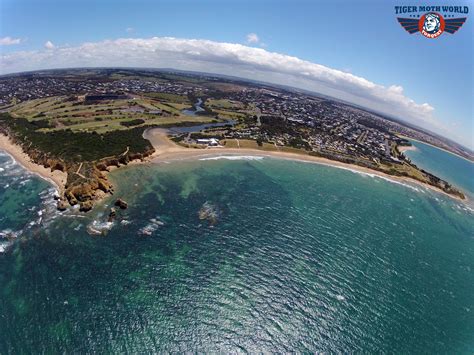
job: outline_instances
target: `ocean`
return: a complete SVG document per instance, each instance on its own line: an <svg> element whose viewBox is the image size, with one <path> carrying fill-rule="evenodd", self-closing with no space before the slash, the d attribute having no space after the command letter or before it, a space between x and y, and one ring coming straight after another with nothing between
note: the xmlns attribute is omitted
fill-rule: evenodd
<svg viewBox="0 0 474 355"><path fill-rule="evenodd" d="M372 175L309 163L254 157L211 158L127 167L110 173L117 189L114 195L87 215L76 211L58 212L50 207L54 189L34 175L28 174L5 155L0 155L0 229L3 237L0 258L0 353L129 352L311 352L472 353L474 348L474 211L471 206L421 186L394 182ZM115 222L106 222L110 208L119 196L129 203L129 209L117 211ZM416 161L420 164L434 154L423 145L418 146ZM457 182L470 181L470 169L455 171ZM433 162L459 158L437 149ZM449 180L454 171L440 163L439 168Z"/></svg>
<svg viewBox="0 0 474 355"><path fill-rule="evenodd" d="M411 159L413 163L441 178L445 179L462 190L472 200L474 200L474 163L454 155L440 150L433 146L416 141L410 141L412 145L417 149L411 150L405 152L405 155Z"/></svg>

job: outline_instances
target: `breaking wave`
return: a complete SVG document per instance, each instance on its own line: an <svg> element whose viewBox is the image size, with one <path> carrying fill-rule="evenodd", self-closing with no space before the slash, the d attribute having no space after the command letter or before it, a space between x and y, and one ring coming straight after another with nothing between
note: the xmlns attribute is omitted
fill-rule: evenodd
<svg viewBox="0 0 474 355"><path fill-rule="evenodd" d="M256 161L264 159L264 157L262 156L253 156L249 155L247 156L241 155L243 156L231 155L220 155L218 156L203 158L198 159L202 161L219 160L241 160Z"/></svg>
<svg viewBox="0 0 474 355"><path fill-rule="evenodd" d="M164 222L162 221L157 217L150 219L148 224L139 230L139 234L150 236L156 231L159 227L164 226Z"/></svg>
<svg viewBox="0 0 474 355"><path fill-rule="evenodd" d="M92 235L104 235L113 227L114 223L106 221L94 220L87 227L87 232Z"/></svg>

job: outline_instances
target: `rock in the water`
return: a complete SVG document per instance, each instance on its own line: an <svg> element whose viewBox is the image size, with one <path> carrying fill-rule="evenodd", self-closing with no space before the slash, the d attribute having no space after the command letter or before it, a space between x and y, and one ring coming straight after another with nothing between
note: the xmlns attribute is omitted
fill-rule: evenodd
<svg viewBox="0 0 474 355"><path fill-rule="evenodd" d="M121 209L126 209L128 208L128 204L124 200L119 198L119 199L116 200L115 205L116 206L117 206Z"/></svg>

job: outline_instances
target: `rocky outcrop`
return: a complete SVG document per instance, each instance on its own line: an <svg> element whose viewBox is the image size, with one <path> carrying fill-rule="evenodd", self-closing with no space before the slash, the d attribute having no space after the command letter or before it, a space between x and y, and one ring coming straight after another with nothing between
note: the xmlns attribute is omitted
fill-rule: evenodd
<svg viewBox="0 0 474 355"><path fill-rule="evenodd" d="M108 193L113 194L113 187L103 172L96 167L94 163L83 163L78 166L74 165L67 169L68 177L66 188L64 195L70 205L75 205L79 203L81 211L87 211L91 209L93 205L93 202L103 197L103 195Z"/></svg>
<svg viewBox="0 0 474 355"><path fill-rule="evenodd" d="M104 171L108 172L109 170L108 166L103 162L100 162L96 164L97 169L101 170L99 171Z"/></svg>
<svg viewBox="0 0 474 355"><path fill-rule="evenodd" d="M88 200L80 203L80 211L83 212L87 212L91 210L93 206L93 202L92 200Z"/></svg>
<svg viewBox="0 0 474 355"><path fill-rule="evenodd" d="M68 205L67 201L66 201L63 199L59 199L57 203L57 209L61 211L65 211L67 209Z"/></svg>
<svg viewBox="0 0 474 355"><path fill-rule="evenodd" d="M53 171L58 170L64 172L66 171L66 163L62 160L49 157L48 154L45 153L33 148L19 144L21 145L24 151L30 158L36 164L44 166L45 168L49 168ZM15 142L17 145L18 143L16 140Z"/></svg>
<svg viewBox="0 0 474 355"><path fill-rule="evenodd" d="M110 157L102 159L97 162L85 162L81 165L75 164L67 168L68 180L64 196L71 205L81 204L80 210L83 211L89 210L89 207L96 201L102 198L104 194L113 194L113 187L105 174L109 171L109 167L118 167L126 165L131 161L136 160L143 160L154 153L154 149L152 148L143 153L129 153L116 157ZM124 200L118 199L114 204L121 209L125 209L129 206ZM54 166L62 166L56 162Z"/></svg>
<svg viewBox="0 0 474 355"><path fill-rule="evenodd" d="M113 194L113 186L108 179L106 175L109 171L109 167L118 167L126 165L131 161L136 160L142 160L154 153L153 147L142 153L132 153L122 154L115 157L108 157L98 161L90 162L86 161L73 163L52 157L47 153L34 148L31 144L25 141L20 137L15 135L7 128L0 126L0 133L8 136L17 144L21 146L23 150L31 159L35 163L51 169L51 171L59 170L67 173L67 182L62 196L57 196L57 208L62 211L66 209L69 205L73 206L79 204L80 211L86 212L92 209L95 202L101 199L107 194ZM124 210L128 205L124 200L117 200L117 206Z"/></svg>
<svg viewBox="0 0 474 355"><path fill-rule="evenodd" d="M87 134L79 131L76 138L69 130L61 131L60 142L56 142L57 132L39 132L40 127L35 125L26 119L18 117L14 118L7 114L1 114L0 119L0 134L6 135L26 153L34 163L41 165L52 170L57 170L67 173L67 181L57 203L58 209L63 210L69 205L80 205L80 211L89 211L95 203L107 194L113 194L113 187L106 175L110 167L119 167L125 165L134 160L143 160L155 152L151 144L136 144L134 149L139 150L134 152L127 146L123 148L122 153L101 158L100 152L117 151L114 149L109 150L105 149L96 151L96 146L102 147L99 141L108 138L110 142L116 143L113 133L101 135L95 133L86 139L92 138L96 145L92 144L89 152L85 152L88 146L82 146L75 151L77 144L82 144L81 135ZM135 134L127 135L117 133L118 143L126 145L126 139L134 139ZM62 144L72 141L67 150L63 149ZM143 130L139 134L142 140ZM92 152L97 154L87 154Z"/></svg>
<svg viewBox="0 0 474 355"><path fill-rule="evenodd" d="M64 196L70 205L80 204L80 211L88 211L92 205L93 207L94 202L102 198L106 194L113 194L113 186L107 178L106 174L111 166L118 167L126 165L133 160L142 160L154 153L154 149L150 149L144 153L138 153L128 154L117 157L111 157L103 159L98 162L84 162L81 164L76 164L72 165L66 169L68 175L68 179ZM118 199L114 204L121 209L125 209L129 206L124 200Z"/></svg>

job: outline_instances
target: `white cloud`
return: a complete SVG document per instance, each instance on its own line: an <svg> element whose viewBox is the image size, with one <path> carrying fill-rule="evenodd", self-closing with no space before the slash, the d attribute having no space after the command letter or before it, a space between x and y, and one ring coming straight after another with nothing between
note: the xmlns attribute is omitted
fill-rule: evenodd
<svg viewBox="0 0 474 355"><path fill-rule="evenodd" d="M8 36L6 37L0 38L0 45L14 45L19 44L23 41L21 39L17 38L12 38Z"/></svg>
<svg viewBox="0 0 474 355"><path fill-rule="evenodd" d="M10 53L1 56L0 73L7 73L39 69L82 67L109 67L118 66L168 68L191 70L223 74L287 85L317 92L335 97L394 116L413 123L427 126L440 125L433 117L434 108L428 103L417 103L405 95L402 86L396 85L387 87L358 76L295 57L238 44L216 42L207 40L185 39L166 37L154 37L146 39L121 39L87 43L73 47L56 47L49 41L45 43L45 48L56 50L25 51Z"/></svg>
<svg viewBox="0 0 474 355"><path fill-rule="evenodd" d="M128 33L131 33L135 31L136 30L132 27L128 27L124 30Z"/></svg>
<svg viewBox="0 0 474 355"><path fill-rule="evenodd" d="M255 44L260 42L260 40L257 34L253 33L249 33L248 35L247 33L246 40L247 38L247 43L255 43Z"/></svg>
<svg viewBox="0 0 474 355"><path fill-rule="evenodd" d="M45 42L44 47L49 50L54 49L55 49L55 46L51 41L47 40L49 41Z"/></svg>

